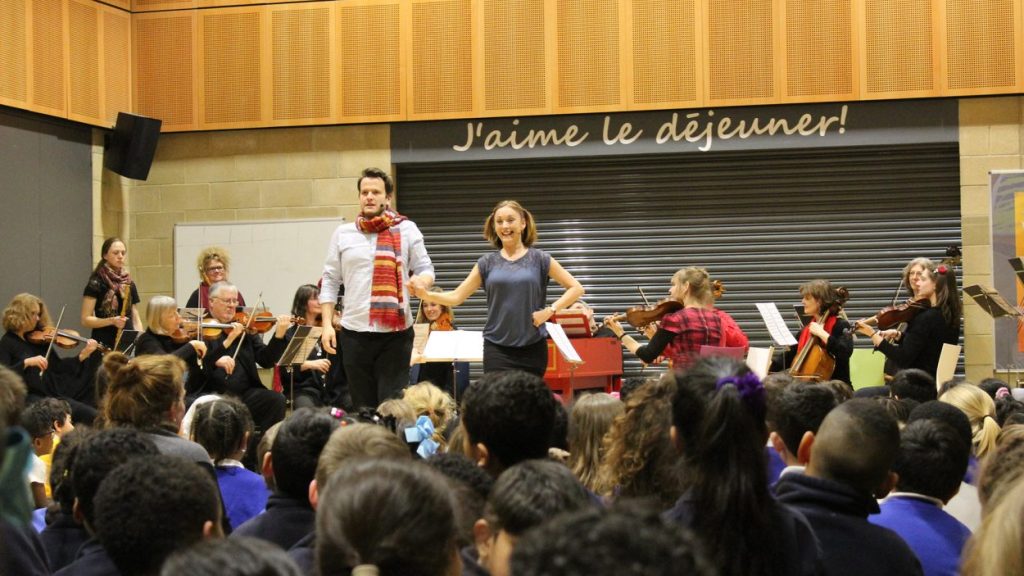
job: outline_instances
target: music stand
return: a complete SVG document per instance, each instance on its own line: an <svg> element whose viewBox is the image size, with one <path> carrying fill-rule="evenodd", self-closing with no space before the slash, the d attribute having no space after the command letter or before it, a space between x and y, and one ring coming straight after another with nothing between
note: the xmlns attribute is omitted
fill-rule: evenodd
<svg viewBox="0 0 1024 576"><path fill-rule="evenodd" d="M963 288L963 292L968 295L985 311L994 318L1007 317L1007 316L1020 318L1023 314L1008 302L994 289L978 284Z"/></svg>
<svg viewBox="0 0 1024 576"><path fill-rule="evenodd" d="M290 405L294 408L294 374L296 365L300 366L308 357L319 341L322 328L315 326L298 326L281 357L275 365L279 367L288 367L290 375Z"/></svg>
<svg viewBox="0 0 1024 576"><path fill-rule="evenodd" d="M583 312L576 310L563 310L554 314L549 321L561 326L568 337L592 337L589 319Z"/></svg>

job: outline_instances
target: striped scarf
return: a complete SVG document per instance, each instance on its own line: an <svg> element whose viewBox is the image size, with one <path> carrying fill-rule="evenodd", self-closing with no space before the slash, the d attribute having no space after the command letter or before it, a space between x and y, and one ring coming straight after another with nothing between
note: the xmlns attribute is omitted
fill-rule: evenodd
<svg viewBox="0 0 1024 576"><path fill-rule="evenodd" d="M405 329L403 277L403 264L401 246L401 236L398 225L407 218L393 211L386 210L380 215L369 219L359 216L356 222L357 229L365 233L377 233L372 281L369 320L370 324L393 331Z"/></svg>

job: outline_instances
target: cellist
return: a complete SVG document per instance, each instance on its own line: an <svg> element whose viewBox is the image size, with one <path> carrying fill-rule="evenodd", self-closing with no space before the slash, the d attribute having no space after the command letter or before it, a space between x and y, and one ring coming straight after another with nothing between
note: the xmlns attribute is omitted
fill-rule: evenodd
<svg viewBox="0 0 1024 576"><path fill-rule="evenodd" d="M836 361L831 378L850 384L850 374L849 361L853 351L853 339L850 323L843 317L841 305L844 299L828 280L816 279L801 285L799 289L801 294L805 314L813 318L800 332L796 350L786 353L785 364L790 367L808 344L824 345L825 351ZM823 323L819 322L825 311L831 311ZM812 342L812 338L816 338L816 342Z"/></svg>

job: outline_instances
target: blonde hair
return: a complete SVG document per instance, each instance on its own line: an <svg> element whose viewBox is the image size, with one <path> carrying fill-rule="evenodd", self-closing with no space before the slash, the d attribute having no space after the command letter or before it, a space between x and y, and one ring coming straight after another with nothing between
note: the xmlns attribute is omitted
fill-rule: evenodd
<svg viewBox="0 0 1024 576"><path fill-rule="evenodd" d="M420 416L425 415L430 419L435 429L434 440L441 444L442 448L446 448L443 436L444 431L455 415L456 404L450 395L431 383L427 382L422 382L410 386L404 390L403 399L411 408L415 415L414 420Z"/></svg>
<svg viewBox="0 0 1024 576"><path fill-rule="evenodd" d="M1024 537L1024 481L1017 481L1008 492L992 510L984 516L981 527L969 540L964 550L961 571L962 576L1001 576L1011 574L1024 574L1024 547L1020 546Z"/></svg>
<svg viewBox="0 0 1024 576"><path fill-rule="evenodd" d="M196 262L199 275L201 280L205 282L205 271L208 263L215 260L223 264L226 273L230 268L230 257L228 253L224 248L216 246L210 246L199 252Z"/></svg>
<svg viewBox="0 0 1024 576"><path fill-rule="evenodd" d="M948 403L958 408L967 416L972 428L974 452L977 457L982 458L995 448L1000 429L996 419L995 403L989 395L974 384L964 383L948 390L938 400Z"/></svg>
<svg viewBox="0 0 1024 576"><path fill-rule="evenodd" d="M130 360L121 352L111 352L105 356L102 367L107 376L107 390L101 404L102 419L110 426L125 426L139 429L166 428L177 432L178 425L168 420L168 412L184 395L183 377L186 367L184 361L174 355L144 355Z"/></svg>
<svg viewBox="0 0 1024 576"><path fill-rule="evenodd" d="M498 203L494 208L489 216L485 219L483 235L486 240L498 248L502 247L501 240L495 229L495 224L496 212L502 208L508 207L518 212L520 216L524 221L524 228L522 232L521 237L524 246L529 247L533 245L537 240L537 232L535 222L531 213L514 200L505 200Z"/></svg>
<svg viewBox="0 0 1024 576"><path fill-rule="evenodd" d="M315 475L321 499L328 479L347 461L357 458L408 460L412 456L408 446L394 434L380 426L362 423L355 423L342 426L333 431L321 451L317 464Z"/></svg>
<svg viewBox="0 0 1024 576"><path fill-rule="evenodd" d="M423 308L426 303L421 300L418 309L415 321L418 324L431 322L429 321L426 316ZM441 304L438 305L442 307L442 314L447 314L450 323L454 324L455 318L454 311L448 306ZM440 287L435 285L428 289L428 292L440 293L444 291Z"/></svg>
<svg viewBox="0 0 1024 576"><path fill-rule="evenodd" d="M690 296L703 303L710 302L713 298L711 288L711 283L709 275L706 269L697 267L689 267L678 270L673 276L673 282L681 285L685 284L689 284L690 288Z"/></svg>
<svg viewBox="0 0 1024 576"><path fill-rule="evenodd" d="M604 454L603 438L611 427L614 419L624 412L624 405L620 400L606 393L595 393L582 396L574 403L570 416L568 440L570 456L567 464L579 480L588 490L596 491L598 471Z"/></svg>
<svg viewBox="0 0 1024 576"><path fill-rule="evenodd" d="M158 295L151 298L147 306L146 315L146 326L154 334L166 335L168 333L163 328L161 322L163 316L167 310L173 309L177 308L176 302L173 298L163 295Z"/></svg>
<svg viewBox="0 0 1024 576"><path fill-rule="evenodd" d="M31 320L31 309L38 306L40 313L39 324L45 326L50 325L50 319L43 301L38 297L28 293L20 293L13 297L3 313L3 326L6 331L15 333L21 330L23 326Z"/></svg>
<svg viewBox="0 0 1024 576"><path fill-rule="evenodd" d="M381 403L376 410L382 416L390 416L395 418L396 424L399 428L398 433L402 434L402 428L406 426L411 426L416 421L416 414L410 405L402 399L389 399Z"/></svg>

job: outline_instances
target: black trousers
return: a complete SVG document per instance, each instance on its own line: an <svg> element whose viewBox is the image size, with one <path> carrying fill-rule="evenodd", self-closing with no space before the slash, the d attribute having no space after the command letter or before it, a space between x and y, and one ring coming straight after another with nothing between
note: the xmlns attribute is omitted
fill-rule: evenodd
<svg viewBox="0 0 1024 576"><path fill-rule="evenodd" d="M354 408L369 407L375 408L383 401L397 397L408 383L410 362L414 333L413 328L402 331L381 333L371 332L359 332L342 329L339 344L344 351L342 360Z"/></svg>
<svg viewBox="0 0 1024 576"><path fill-rule="evenodd" d="M535 343L522 347L512 347L495 344L485 339L484 344L483 369L484 373L517 369L543 377L547 367L548 359L548 347L546 339L542 339Z"/></svg>

